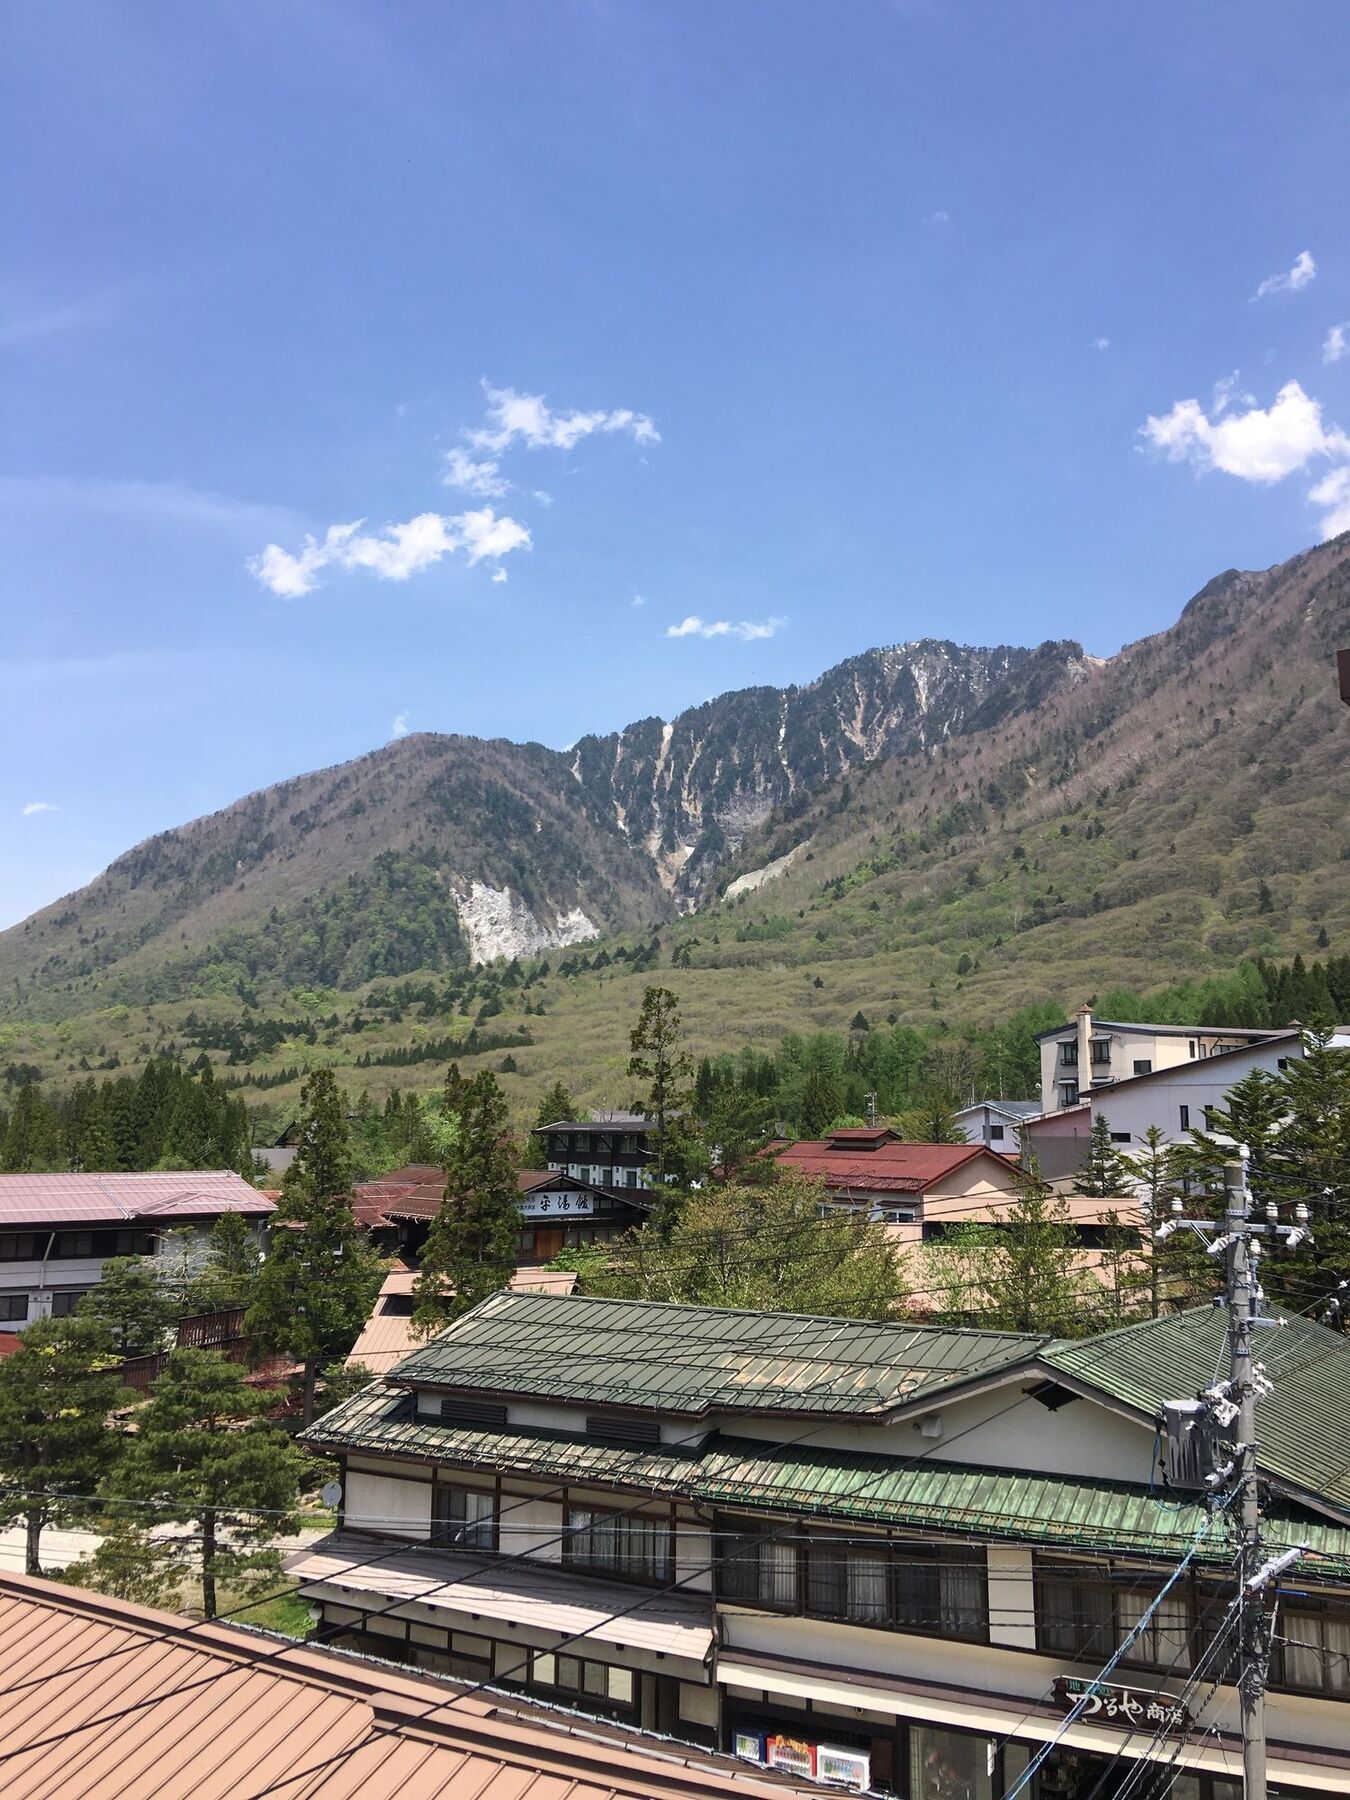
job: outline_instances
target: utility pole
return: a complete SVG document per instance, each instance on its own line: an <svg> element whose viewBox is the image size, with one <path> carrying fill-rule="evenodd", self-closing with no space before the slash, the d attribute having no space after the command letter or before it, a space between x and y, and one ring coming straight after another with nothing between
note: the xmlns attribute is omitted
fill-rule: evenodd
<svg viewBox="0 0 1350 1800"><path fill-rule="evenodd" d="M1257 1468L1253 1334L1258 1305L1257 1257L1259 1241L1252 1235L1245 1163L1233 1160L1224 1165L1228 1337L1230 1357L1229 1396L1237 1405L1235 1475L1239 1508L1240 1659L1239 1692L1243 1754L1243 1800L1267 1800L1266 1750L1264 1704L1269 1655L1266 1610L1261 1590L1248 1587L1260 1571L1260 1502Z"/></svg>

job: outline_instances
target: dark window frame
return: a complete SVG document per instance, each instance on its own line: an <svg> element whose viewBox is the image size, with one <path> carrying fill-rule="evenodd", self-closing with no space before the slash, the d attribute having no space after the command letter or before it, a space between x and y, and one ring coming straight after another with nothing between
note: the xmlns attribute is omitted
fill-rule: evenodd
<svg viewBox="0 0 1350 1800"><path fill-rule="evenodd" d="M561 1561L565 1567L585 1573L597 1574L643 1586L666 1586L673 1578L676 1545L673 1520L668 1514L634 1513L628 1509L570 1503L565 1508ZM662 1538L662 1548L651 1560L651 1573L634 1573L635 1559L631 1553L608 1560L595 1554L596 1521L614 1520L615 1540L639 1536L638 1527L653 1527L653 1536ZM592 1523L581 1525L577 1516L584 1514Z"/></svg>
<svg viewBox="0 0 1350 1800"><path fill-rule="evenodd" d="M1136 1621L1128 1616L1136 1610L1144 1611L1166 1581L1169 1571L1106 1557L1068 1559L1056 1553L1033 1552L1033 1587L1037 1650L1076 1662L1101 1664L1116 1653ZM1155 1614L1142 1639L1118 1657L1119 1666L1157 1672L1176 1672L1180 1679L1195 1666L1203 1633L1202 1612L1190 1582L1182 1581L1171 1590L1166 1607ZM1184 1666L1178 1661L1174 1627L1166 1621L1177 1602L1183 1607L1187 1660ZM1067 1614L1060 1602L1064 1596L1070 1601Z"/></svg>
<svg viewBox="0 0 1350 1800"><path fill-rule="evenodd" d="M497 1554L500 1545L499 1502L495 1491L437 1479L433 1484L432 1505L432 1543L439 1548L462 1548L482 1553ZM476 1506L470 1509L469 1500L487 1500L489 1509L485 1516ZM470 1510L475 1512L475 1518L468 1517Z"/></svg>

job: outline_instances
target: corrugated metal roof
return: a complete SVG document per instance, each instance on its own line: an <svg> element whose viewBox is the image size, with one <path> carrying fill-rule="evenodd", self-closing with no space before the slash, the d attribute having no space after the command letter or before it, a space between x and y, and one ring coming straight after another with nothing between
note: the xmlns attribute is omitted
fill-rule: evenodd
<svg viewBox="0 0 1350 1800"><path fill-rule="evenodd" d="M224 1624L204 1625L54 1583L4 1573L0 1578L0 1755L8 1800L166 1800L244 1800L266 1793L288 1800L577 1800L686 1800L737 1794L756 1800L806 1792L699 1753L651 1748L613 1728L549 1725L535 1712L523 1719L510 1704L460 1696L452 1686L299 1645L285 1646Z"/></svg>
<svg viewBox="0 0 1350 1800"><path fill-rule="evenodd" d="M71 1224L119 1224L138 1219L213 1216L232 1211L266 1216L276 1210L273 1202L232 1171L181 1172L159 1171L134 1173L34 1173L0 1174L0 1230Z"/></svg>
<svg viewBox="0 0 1350 1800"><path fill-rule="evenodd" d="M682 1306L643 1301L500 1294L484 1302L395 1368L395 1381L695 1414L726 1410L875 1414L963 1377L1021 1361L1047 1340L1028 1335Z"/></svg>
<svg viewBox="0 0 1350 1800"><path fill-rule="evenodd" d="M415 1348L412 1316L396 1304L413 1293L417 1273L400 1265L386 1276L370 1316L346 1360L347 1367L364 1366L377 1375L388 1373ZM537 1267L523 1267L516 1270L511 1283L512 1289L567 1294L575 1287L577 1279L575 1272ZM396 1302L392 1309L385 1304L391 1300Z"/></svg>
<svg viewBox="0 0 1350 1800"><path fill-rule="evenodd" d="M1277 1480L1343 1508L1350 1508L1350 1344L1343 1336L1300 1317L1272 1309L1279 1326L1257 1331L1256 1354L1274 1385L1274 1393L1257 1401L1258 1460L1262 1469ZM1226 1316L1220 1309L1206 1308L1145 1322L1083 1340L1055 1343L1040 1353L1042 1362L1151 1416L1166 1399L1191 1397L1226 1374L1228 1358Z"/></svg>
<svg viewBox="0 0 1350 1800"><path fill-rule="evenodd" d="M338 1532L286 1559L286 1573L307 1589L320 1587L381 1604L399 1600L462 1618L465 1614L510 1621L524 1628L652 1652L702 1665L712 1650L713 1632L707 1597L655 1593L647 1600L629 1584L579 1576L546 1564L546 1579L541 1580L539 1567L505 1560L485 1565L481 1555L390 1547L380 1555L378 1538L358 1532Z"/></svg>

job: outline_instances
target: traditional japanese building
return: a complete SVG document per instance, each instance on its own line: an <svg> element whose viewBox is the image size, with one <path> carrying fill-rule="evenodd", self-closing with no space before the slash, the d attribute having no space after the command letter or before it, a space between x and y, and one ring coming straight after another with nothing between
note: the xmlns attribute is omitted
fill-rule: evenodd
<svg viewBox="0 0 1350 1800"><path fill-rule="evenodd" d="M328 1628L351 1647L483 1682L832 1782L924 1800L998 1800L1039 1755L1032 1800L1101 1800L1143 1764L1188 1800L1238 1800L1240 1771L1232 1602L1234 1552L1224 1514L1195 1490L1166 1487L1158 1427L1162 1404L1211 1385L1226 1355L1223 1314L1200 1309L1081 1340L592 1299L498 1294L308 1430L307 1443L342 1466L340 1529L289 1563ZM1278 1584L1269 1725L1271 1780L1286 1797L1350 1792L1350 1345L1324 1328L1285 1316L1263 1347L1272 1391L1257 1404L1268 1544L1307 1548Z"/></svg>

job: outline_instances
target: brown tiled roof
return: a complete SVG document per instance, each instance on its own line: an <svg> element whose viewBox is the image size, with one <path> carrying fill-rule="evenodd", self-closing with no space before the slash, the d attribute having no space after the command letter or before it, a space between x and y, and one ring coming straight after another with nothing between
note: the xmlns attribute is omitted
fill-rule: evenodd
<svg viewBox="0 0 1350 1800"><path fill-rule="evenodd" d="M608 1800L697 1800L720 1795L762 1800L805 1791L744 1772L728 1761L546 1721L484 1698L459 1696L451 1686L322 1650L289 1646L222 1624L202 1625L71 1587L8 1573L0 1574L0 1750L7 1800L59 1795L62 1800L251 1800L266 1793L284 1800Z"/></svg>
<svg viewBox="0 0 1350 1800"><path fill-rule="evenodd" d="M213 1217L227 1212L266 1215L275 1210L273 1201L229 1170L200 1172L83 1173L21 1173L0 1175L0 1229L77 1224L119 1224L156 1218Z"/></svg>
<svg viewBox="0 0 1350 1800"><path fill-rule="evenodd" d="M980 1144L965 1143L954 1145L882 1141L875 1149L833 1148L830 1140L800 1141L774 1153L779 1164L826 1180L831 1186L886 1193L923 1193L928 1186L979 1157L995 1158L1006 1170L1016 1161Z"/></svg>

